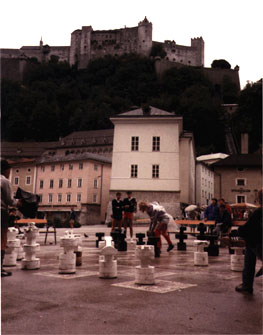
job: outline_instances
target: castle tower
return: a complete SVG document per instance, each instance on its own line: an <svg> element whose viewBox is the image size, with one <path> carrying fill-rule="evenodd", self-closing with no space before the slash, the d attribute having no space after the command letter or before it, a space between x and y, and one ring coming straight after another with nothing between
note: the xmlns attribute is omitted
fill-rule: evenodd
<svg viewBox="0 0 263 335"><path fill-rule="evenodd" d="M81 32L83 32L79 29L71 33L71 41L69 55L69 62L71 66L75 64L77 64L78 65L80 57L80 50Z"/></svg>
<svg viewBox="0 0 263 335"><path fill-rule="evenodd" d="M43 42L42 37L41 35L40 45L40 49L44 48L43 47Z"/></svg>
<svg viewBox="0 0 263 335"><path fill-rule="evenodd" d="M152 23L148 21L148 20L145 15L144 21L139 22L138 27L138 41L137 52L146 56L149 56L152 46Z"/></svg>
<svg viewBox="0 0 263 335"><path fill-rule="evenodd" d="M86 68L90 60L91 56L91 35L93 30L91 26L83 26L82 29L81 33L80 46L80 52L79 65L78 67L79 69Z"/></svg>
<svg viewBox="0 0 263 335"><path fill-rule="evenodd" d="M191 39L191 47L195 48L196 50L196 66L204 66L204 41L202 37L198 38L195 38Z"/></svg>

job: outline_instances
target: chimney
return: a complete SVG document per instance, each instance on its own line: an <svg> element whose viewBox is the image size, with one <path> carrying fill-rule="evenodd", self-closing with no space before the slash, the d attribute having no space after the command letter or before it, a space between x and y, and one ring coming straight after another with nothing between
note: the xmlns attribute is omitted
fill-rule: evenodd
<svg viewBox="0 0 263 335"><path fill-rule="evenodd" d="M150 115L151 113L151 107L149 105L145 104L142 106L143 115L146 116Z"/></svg>
<svg viewBox="0 0 263 335"><path fill-rule="evenodd" d="M241 154L248 154L248 133L241 133Z"/></svg>

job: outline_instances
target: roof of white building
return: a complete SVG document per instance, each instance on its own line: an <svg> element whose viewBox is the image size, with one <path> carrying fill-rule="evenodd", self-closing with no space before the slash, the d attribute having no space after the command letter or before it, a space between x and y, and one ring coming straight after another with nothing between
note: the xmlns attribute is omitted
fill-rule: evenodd
<svg viewBox="0 0 263 335"><path fill-rule="evenodd" d="M147 112L141 108L136 109L123 113L115 115L118 117L135 117L133 116L140 117L144 116L142 117L148 116L146 117L153 116L169 117L173 116L171 117L177 116L173 113L171 113L157 108L152 106L149 106L149 111Z"/></svg>

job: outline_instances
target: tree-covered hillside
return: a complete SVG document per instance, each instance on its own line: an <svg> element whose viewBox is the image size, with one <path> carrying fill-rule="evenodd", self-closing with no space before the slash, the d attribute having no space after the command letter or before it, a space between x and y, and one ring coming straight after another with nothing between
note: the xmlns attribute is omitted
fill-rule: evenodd
<svg viewBox="0 0 263 335"><path fill-rule="evenodd" d="M156 77L154 66L154 61L137 55L126 55L117 58L110 56L92 61L86 69L78 70L66 63L60 63L54 56L49 63L40 64L33 60L25 73L24 81L22 83L2 80L2 139L12 141L34 140L39 141L55 140L73 131L109 128L113 126L109 120L110 116L130 110L135 106L147 104L184 116L184 129L194 132L197 153L204 153L214 151L225 151L224 142L224 114L220 106L222 101L217 98L212 85L202 74L202 70L191 67L173 68L166 72L160 80Z"/></svg>

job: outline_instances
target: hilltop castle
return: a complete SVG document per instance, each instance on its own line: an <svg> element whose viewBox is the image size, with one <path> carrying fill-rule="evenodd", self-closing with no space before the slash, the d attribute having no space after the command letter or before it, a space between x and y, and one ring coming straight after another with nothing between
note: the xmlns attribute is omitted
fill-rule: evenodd
<svg viewBox="0 0 263 335"><path fill-rule="evenodd" d="M79 69L85 68L91 60L107 55L118 56L128 53L135 53L149 57L153 46L159 44L166 53L166 60L192 66L204 66L204 42L202 37L191 39L191 46L185 46L177 45L175 41L169 41L167 40L163 43L152 41L152 23L145 17L143 21L139 22L138 26L129 28L125 27L120 29L108 30L93 30L91 26L83 26L82 29L75 30L71 35L71 46L55 46L43 45L42 37L39 46L24 46L19 49L1 49L1 59L16 59L25 60L29 58L37 58L40 62L48 60L53 56L59 57L59 61L68 61L72 66L76 64Z"/></svg>

